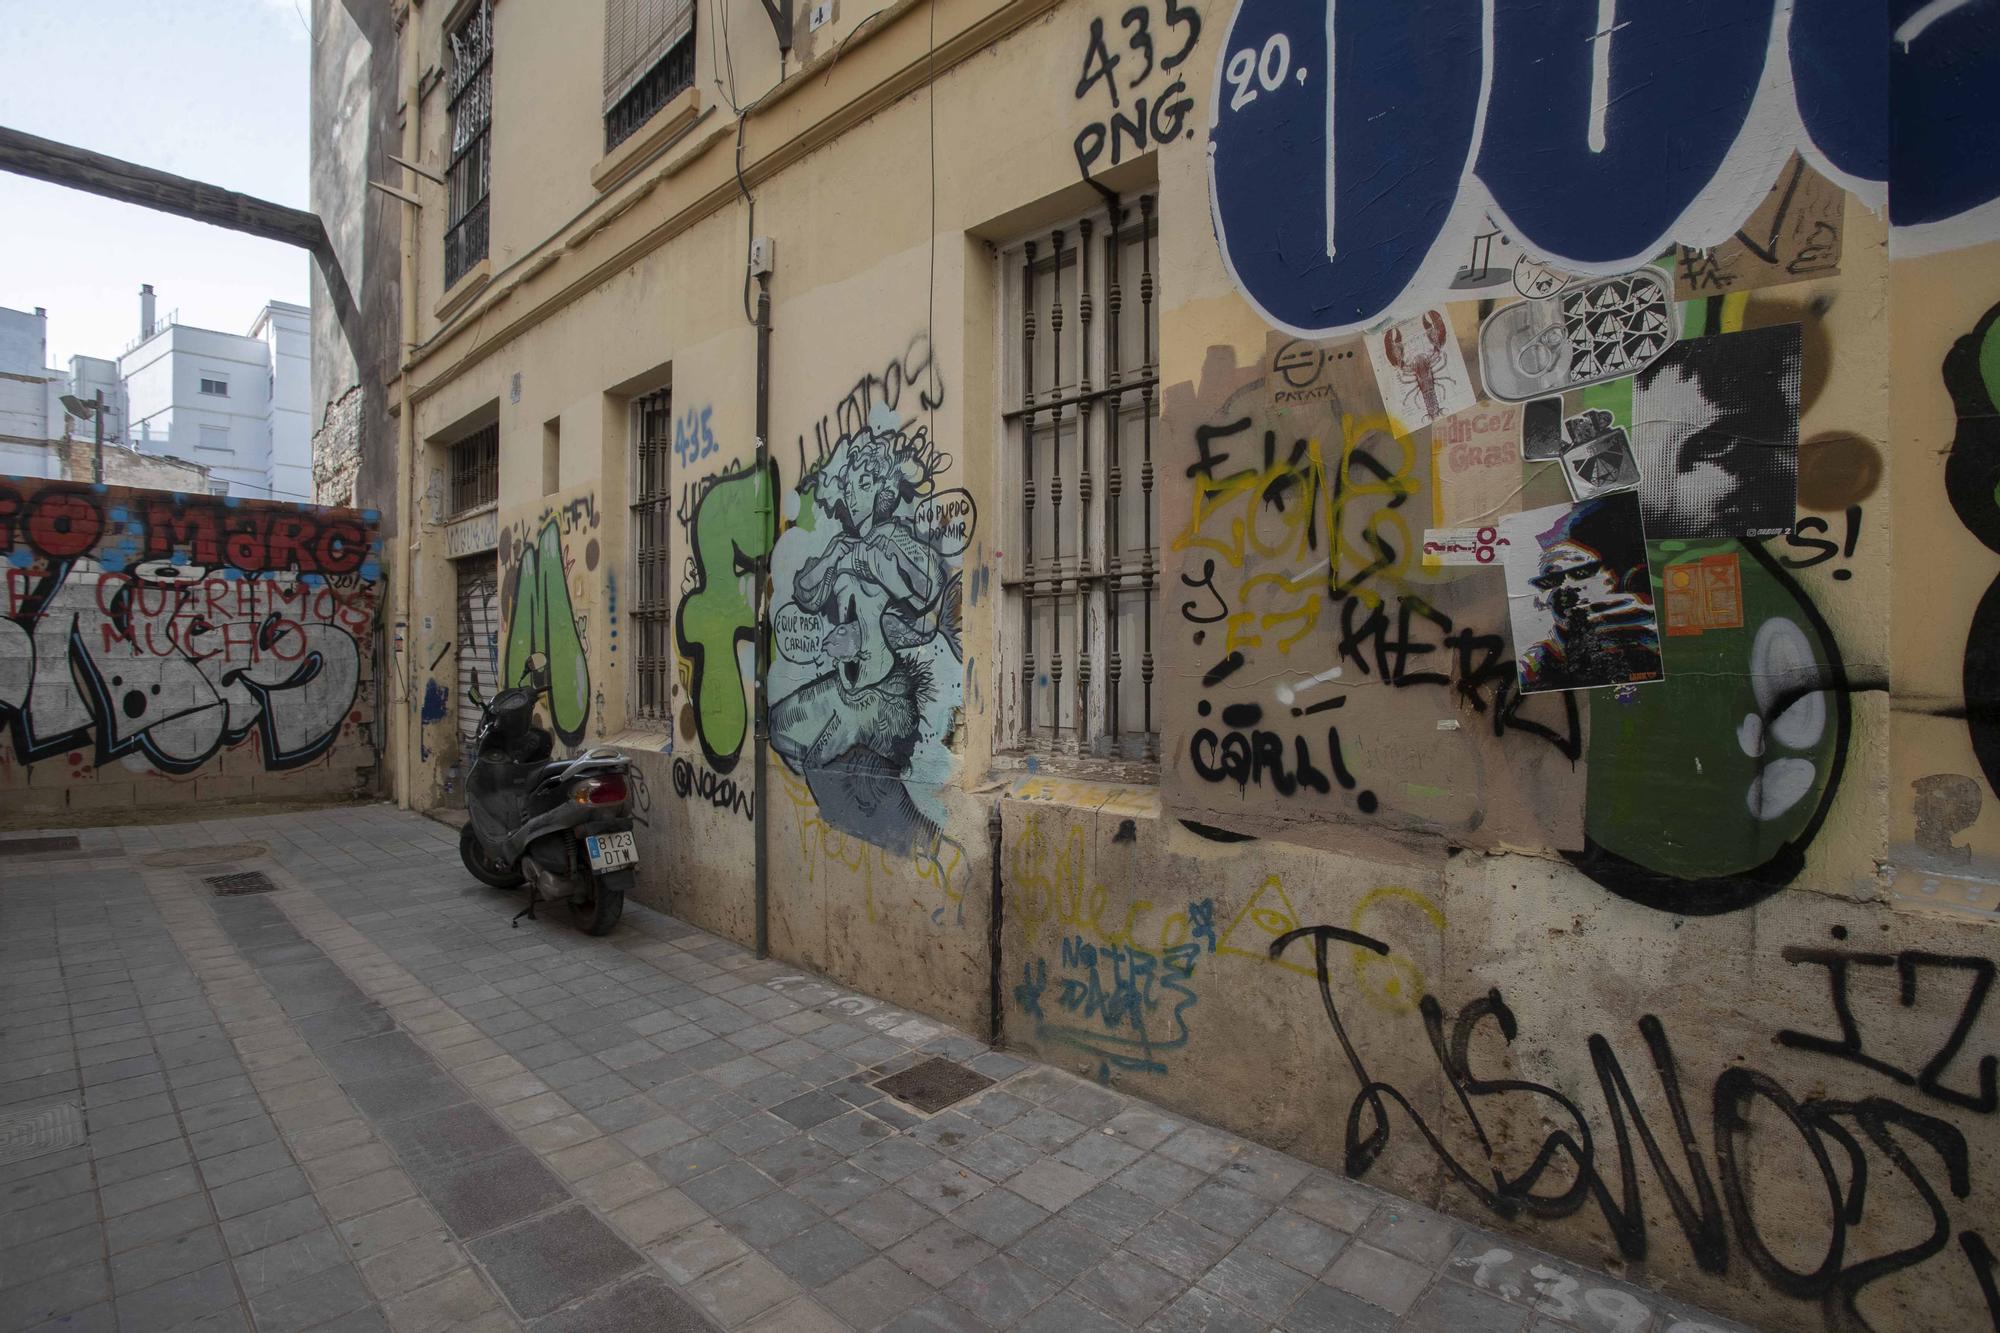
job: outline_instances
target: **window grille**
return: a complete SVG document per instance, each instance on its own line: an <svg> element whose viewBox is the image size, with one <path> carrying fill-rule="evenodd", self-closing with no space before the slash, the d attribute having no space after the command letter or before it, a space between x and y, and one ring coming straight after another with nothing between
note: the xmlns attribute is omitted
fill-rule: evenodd
<svg viewBox="0 0 2000 1333"><path fill-rule="evenodd" d="M492 25L490 0L481 0L450 35L449 112L451 151L447 175L448 215L445 242L445 283L448 288L487 255L491 159L490 132L492 109Z"/></svg>
<svg viewBox="0 0 2000 1333"><path fill-rule="evenodd" d="M1007 361L1003 400L1020 404L1003 412L1012 477L1022 497L1003 578L1018 694L1009 718L1009 740L1016 748L1117 759L1156 761L1153 636L1158 568L1153 453L1158 355L1153 249L1157 234L1154 197L1146 194L1028 240L1007 256L1003 304L1010 322L1002 344Z"/></svg>
<svg viewBox="0 0 2000 1333"><path fill-rule="evenodd" d="M450 514L456 515L497 501L499 428L497 423L480 430L451 446L449 490Z"/></svg>
<svg viewBox="0 0 2000 1333"><path fill-rule="evenodd" d="M670 473L673 420L671 391L663 390L635 400L632 409L634 460L631 507L633 564L632 597L627 612L634 675L630 711L633 719L668 723L671 717L672 647L672 594L669 542L673 518Z"/></svg>
<svg viewBox="0 0 2000 1333"><path fill-rule="evenodd" d="M627 139L669 101L692 86L695 76L694 9L692 0L606 0L604 76L605 151L609 152Z"/></svg>

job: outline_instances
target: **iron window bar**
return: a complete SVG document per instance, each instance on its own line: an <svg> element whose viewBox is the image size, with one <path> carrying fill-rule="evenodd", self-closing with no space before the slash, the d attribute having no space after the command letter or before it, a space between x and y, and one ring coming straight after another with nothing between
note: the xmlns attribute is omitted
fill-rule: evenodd
<svg viewBox="0 0 2000 1333"><path fill-rule="evenodd" d="M450 161L447 168L448 222L445 238L445 283L448 288L488 254L493 41L490 0L481 0L463 23L448 36L451 55L448 114L452 137Z"/></svg>
<svg viewBox="0 0 2000 1333"><path fill-rule="evenodd" d="M672 99L693 86L695 75L695 49L694 34L691 28L605 116L605 151L609 153L634 134Z"/></svg>
<svg viewBox="0 0 2000 1333"><path fill-rule="evenodd" d="M1004 582L1021 607L1019 742L1032 749L1068 749L1105 757L1158 759L1153 714L1153 614L1158 575L1154 512L1153 421L1158 379L1152 250L1157 234L1154 195L1144 195L1134 212L1114 196L1105 213L1047 233L1022 247L1020 350L1021 402L1001 417L1018 435L1022 497L1021 563ZM1124 716L1123 698L1129 667L1123 614L1132 598L1139 599L1136 633L1139 679L1137 719ZM1129 320L1126 269L1136 249L1140 337L1135 364L1123 343ZM1124 510L1134 461L1138 464L1140 545L1127 551ZM1037 342L1046 335L1052 382L1036 393ZM1074 380L1064 381L1063 331L1074 322ZM1046 504L1051 549L1038 549L1037 508ZM1064 503L1076 514L1073 545L1065 550ZM1038 698L1047 693L1047 725L1038 721ZM1045 443L1049 471L1038 477L1038 457ZM1073 469L1065 479L1065 454L1073 448ZM1065 284L1074 275L1074 308ZM1044 616L1049 639L1037 643ZM1074 725L1063 724L1066 705Z"/></svg>
<svg viewBox="0 0 2000 1333"><path fill-rule="evenodd" d="M450 515L455 516L497 501L499 428L496 422L451 445L451 471L449 493Z"/></svg>
<svg viewBox="0 0 2000 1333"><path fill-rule="evenodd" d="M634 682L631 713L635 719L659 722L670 720L673 659L671 626L672 594L669 544L673 514L671 490L672 402L670 390L661 390L633 401L634 469L631 507L633 542L633 599L627 611L628 632L632 635Z"/></svg>

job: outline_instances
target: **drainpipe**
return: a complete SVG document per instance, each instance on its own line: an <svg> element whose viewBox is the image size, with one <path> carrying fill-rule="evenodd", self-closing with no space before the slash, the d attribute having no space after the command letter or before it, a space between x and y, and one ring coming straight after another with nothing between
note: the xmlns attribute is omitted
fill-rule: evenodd
<svg viewBox="0 0 2000 1333"><path fill-rule="evenodd" d="M989 926L989 1047L1000 1048L1004 1045L1002 994L1002 926L1003 922L1002 817L1000 799L997 794L988 814L990 881Z"/></svg>
<svg viewBox="0 0 2000 1333"><path fill-rule="evenodd" d="M767 673L769 553L772 542L760 541L755 565L753 668L754 727L753 736L754 942L756 959L768 957L768 919L769 873L767 839L768 706L766 680ZM770 483L769 422L770 360L770 271L767 248L763 265L757 266L756 337L755 467L761 489L763 509L759 522L775 529L775 486Z"/></svg>
<svg viewBox="0 0 2000 1333"><path fill-rule="evenodd" d="M416 343L417 262L415 245L419 221L418 208L407 200L402 206L401 246L398 299L400 308L399 389L396 484L398 525L413 525L416 456L410 380L414 368L410 353ZM403 696L395 712L397 803L401 809L413 808L413 713L416 706L413 676L394 660L393 640L388 656L392 674ZM403 65L404 107L401 158L406 163L419 160L420 99L415 18L411 14L397 34ZM396 606L401 608L407 661L416 650L407 626L415 619L412 547L420 533L404 530L398 533L391 634Z"/></svg>

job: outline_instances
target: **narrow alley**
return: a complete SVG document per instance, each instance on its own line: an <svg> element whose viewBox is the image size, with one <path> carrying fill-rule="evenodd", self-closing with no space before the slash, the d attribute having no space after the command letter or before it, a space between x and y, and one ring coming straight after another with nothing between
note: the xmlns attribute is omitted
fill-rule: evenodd
<svg viewBox="0 0 2000 1333"><path fill-rule="evenodd" d="M1106 1330L1724 1333L1736 1325L1035 1063L770 960L635 903L610 938L586 938L557 906L515 923L520 896L477 886L461 867L451 827L382 805L0 839L0 1043L0 1329L572 1330Z"/></svg>

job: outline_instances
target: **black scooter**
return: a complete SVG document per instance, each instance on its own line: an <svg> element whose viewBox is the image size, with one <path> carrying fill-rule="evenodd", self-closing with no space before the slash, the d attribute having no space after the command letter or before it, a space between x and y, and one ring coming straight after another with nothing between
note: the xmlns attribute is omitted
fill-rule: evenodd
<svg viewBox="0 0 2000 1333"><path fill-rule="evenodd" d="M467 870L485 885L506 890L529 884L530 904L520 915L533 919L537 900L567 900L579 927L592 936L607 935L619 921L638 859L630 809L629 760L614 749L594 749L572 759L550 760L553 736L534 722L535 693L525 687L500 692L484 706L475 742L475 756L465 786L469 822L461 831L460 852Z"/></svg>

